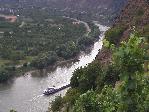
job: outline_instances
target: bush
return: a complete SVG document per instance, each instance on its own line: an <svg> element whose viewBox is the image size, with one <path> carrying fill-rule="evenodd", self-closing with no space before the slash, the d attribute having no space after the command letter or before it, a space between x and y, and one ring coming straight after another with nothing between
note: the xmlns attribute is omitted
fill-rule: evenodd
<svg viewBox="0 0 149 112"><path fill-rule="evenodd" d="M55 98L55 101L53 101L51 106L51 110L54 112L60 111L60 109L61 109L63 104L63 100L61 96L59 96Z"/></svg>
<svg viewBox="0 0 149 112"><path fill-rule="evenodd" d="M70 106L74 104L76 99L78 99L78 98L80 95L80 91L79 90L74 88L70 88L67 92L64 98L64 103L68 103Z"/></svg>
<svg viewBox="0 0 149 112"><path fill-rule="evenodd" d="M13 70L11 68L7 67L8 68L0 68L0 83L3 82L7 81L12 75L13 73L12 74Z"/></svg>
<svg viewBox="0 0 149 112"><path fill-rule="evenodd" d="M82 45L87 46L91 45L94 41L94 39L93 38L84 36L85 37L80 38L78 41L78 45Z"/></svg>
<svg viewBox="0 0 149 112"><path fill-rule="evenodd" d="M149 25L145 25L143 28L143 31L138 32L142 35L140 36L142 36L146 37L148 40L149 42Z"/></svg>
<svg viewBox="0 0 149 112"><path fill-rule="evenodd" d="M18 111L12 110L9 111L12 112L16 112Z"/></svg>
<svg viewBox="0 0 149 112"><path fill-rule="evenodd" d="M57 60L57 56L55 52L50 52L48 53L40 54L38 57L31 62L31 66L39 69L42 69L50 65L54 64Z"/></svg>
<svg viewBox="0 0 149 112"><path fill-rule="evenodd" d="M114 87L117 81L119 81L119 76L120 72L118 68L119 67L117 67L114 65L109 65L107 69L106 71L105 69L104 83L107 85L112 85Z"/></svg>
<svg viewBox="0 0 149 112"><path fill-rule="evenodd" d="M76 42L70 41L65 44L60 45L56 48L56 52L58 56L64 58L64 59L68 59L76 55L78 51L78 49L75 43Z"/></svg>
<svg viewBox="0 0 149 112"><path fill-rule="evenodd" d="M105 35L105 36L110 43L113 44L117 45L118 44L125 29L126 28L122 27L118 26L119 27L114 27L107 31Z"/></svg>
<svg viewBox="0 0 149 112"><path fill-rule="evenodd" d="M96 99L97 97L94 91L89 91L84 94L80 95L80 96L76 102L73 109L73 112L100 112L101 110L100 109L100 105L99 107L98 103Z"/></svg>
<svg viewBox="0 0 149 112"><path fill-rule="evenodd" d="M79 88L81 92L84 92L91 89L95 89L97 85L96 82L96 80L98 76L103 78L102 73L101 65L97 62L92 62L94 63L89 64L87 67L78 69L74 72L72 77L71 80L71 87L74 88Z"/></svg>

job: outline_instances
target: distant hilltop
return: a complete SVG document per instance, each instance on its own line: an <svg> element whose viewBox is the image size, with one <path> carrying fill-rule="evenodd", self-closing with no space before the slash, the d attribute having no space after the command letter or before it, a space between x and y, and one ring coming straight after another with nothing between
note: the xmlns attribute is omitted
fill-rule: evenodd
<svg viewBox="0 0 149 112"><path fill-rule="evenodd" d="M13 13L11 14L18 13L18 9L20 10L37 8L40 9L47 9L59 11L60 14L64 14L68 16L76 18L79 17L78 19L84 19L88 18L90 20L94 20L99 21L106 24L112 22L116 16L120 13L120 11L123 7L126 4L127 0L0 0L0 12ZM20 11L19 13L21 13Z"/></svg>

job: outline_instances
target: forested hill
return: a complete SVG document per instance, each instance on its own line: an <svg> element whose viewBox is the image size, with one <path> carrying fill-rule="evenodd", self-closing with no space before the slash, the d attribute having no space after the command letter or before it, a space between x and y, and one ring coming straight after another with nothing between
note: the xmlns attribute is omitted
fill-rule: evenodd
<svg viewBox="0 0 149 112"><path fill-rule="evenodd" d="M128 0L126 7L122 11L119 17L115 21L114 25L107 31L105 35L105 39L103 40L104 44L102 49L97 56L96 60L84 68L77 69L73 74L71 81L71 88L67 91L66 96L62 97L57 97L52 104L51 110L55 112L61 110L67 110L67 112L148 112L149 108L149 63L148 65L149 59L149 0Z"/></svg>
<svg viewBox="0 0 149 112"><path fill-rule="evenodd" d="M107 22L110 21L112 21L114 17L116 17L117 13L118 15L120 11L123 6L124 6L127 1L128 0L53 0L53 3L51 4L55 4L56 8L57 6L65 10L70 11L81 11L81 14L85 15L86 13L88 17L89 16L93 17L90 19L98 19L98 21L102 20L102 19ZM102 17L103 16L105 17Z"/></svg>
<svg viewBox="0 0 149 112"><path fill-rule="evenodd" d="M30 9L39 7L43 10L44 9L48 9L54 11L54 13L59 15L63 15L80 19L85 20L96 20L101 22L104 24L108 24L113 22L113 20L119 13L122 7L126 4L127 0L0 0L0 5L2 5L3 9L6 5L6 8L11 9L11 5L14 13L16 14L20 13L21 14L23 13L19 11L21 11L30 8ZM6 11L8 14L9 10L6 9L8 11Z"/></svg>

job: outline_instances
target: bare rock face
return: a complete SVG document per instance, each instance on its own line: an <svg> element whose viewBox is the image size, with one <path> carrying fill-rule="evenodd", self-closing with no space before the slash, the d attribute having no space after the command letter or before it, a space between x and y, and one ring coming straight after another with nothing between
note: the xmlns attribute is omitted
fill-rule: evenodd
<svg viewBox="0 0 149 112"><path fill-rule="evenodd" d="M149 2L146 0L128 0L128 4L126 6L122 11L120 15L115 22L114 26L123 25L127 26L126 27L126 29L121 38L121 42L122 40L126 40L130 34L131 32L131 28L132 30L134 26L135 27L137 31L143 32L144 29L146 25L149 25Z"/></svg>
<svg viewBox="0 0 149 112"><path fill-rule="evenodd" d="M139 25L143 26L149 23L149 2L146 0L128 0L128 4L126 6L122 11L120 15L116 21L115 23L116 25L119 24L125 24L138 26ZM135 23L132 21L136 21ZM136 20L137 18L138 20L138 21Z"/></svg>

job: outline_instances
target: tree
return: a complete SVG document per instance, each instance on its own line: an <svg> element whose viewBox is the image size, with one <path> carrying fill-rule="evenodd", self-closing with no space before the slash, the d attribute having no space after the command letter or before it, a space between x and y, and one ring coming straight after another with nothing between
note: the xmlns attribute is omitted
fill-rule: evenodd
<svg viewBox="0 0 149 112"><path fill-rule="evenodd" d="M114 88L111 87L113 86L109 86L105 85L100 94L97 95L97 100L99 108L100 106L100 111L98 112L102 111L100 112L117 112L119 105L119 98L117 92Z"/></svg>
<svg viewBox="0 0 149 112"><path fill-rule="evenodd" d="M70 106L74 105L75 101L80 95L80 91L78 89L74 88L70 88L67 92L65 97L63 98L64 100L64 102L68 103L69 107Z"/></svg>
<svg viewBox="0 0 149 112"><path fill-rule="evenodd" d="M12 110L9 111L12 112L16 112L18 111Z"/></svg>
<svg viewBox="0 0 149 112"><path fill-rule="evenodd" d="M12 78L13 72L13 68L9 67L1 67L0 70L0 83L3 82L7 81L11 76Z"/></svg>
<svg viewBox="0 0 149 112"><path fill-rule="evenodd" d="M116 82L120 80L119 76L121 72L120 72L119 68L115 65L114 64L110 64L107 68L108 69L105 69L104 73L105 71L104 80L103 82L106 84L104 85L112 85L114 87L116 83Z"/></svg>
<svg viewBox="0 0 149 112"><path fill-rule="evenodd" d="M115 48L115 50L113 54L112 64L116 66L116 72L118 70L121 72L116 75L116 78L118 74L119 76L119 80L114 87L110 86L105 85L100 93L96 88L96 91L89 91L81 95L80 95L79 99L77 99L75 104L74 107L74 112L125 112L148 112L149 108L149 94L148 96L149 90L149 85L148 87L149 82L149 78L148 74L145 73L143 69L144 59L145 50L141 47L139 46L144 43L142 43L142 39L140 38L136 35L131 35L130 39L126 42L122 42L119 48ZM113 68L111 67L108 68L110 69L105 72L109 73L109 75L111 70L112 75L115 71L114 69L112 72L111 69ZM104 80L106 82L103 84L107 84L109 85L109 80Z"/></svg>
<svg viewBox="0 0 149 112"><path fill-rule="evenodd" d="M123 111L132 112L132 111L136 112L138 111L139 103L141 103L140 101L140 97L142 89L143 89L142 86L141 82L142 80L142 76L144 72L143 70L144 56L144 49L140 47L140 45L142 41L137 35L131 35L131 36L128 42L123 42L119 48L116 51L113 55L113 62L118 66L120 71L121 71L120 76L120 80L122 83L121 87L119 89L121 90L119 90L121 98L120 102L119 111Z"/></svg>
<svg viewBox="0 0 149 112"><path fill-rule="evenodd" d="M34 68L42 69L46 67L55 63L57 59L57 56L55 52L48 52L46 53L40 54L38 57L31 62L31 66L36 67Z"/></svg>
<svg viewBox="0 0 149 112"><path fill-rule="evenodd" d="M72 77L71 80L71 84L72 88L78 88L83 92L87 91L88 90L92 89L94 90L97 86L96 80L98 76L99 77L100 77L102 81L103 77L102 71L100 63L96 62L94 62L90 64L86 67L78 69L74 72Z"/></svg>
<svg viewBox="0 0 149 112"><path fill-rule="evenodd" d="M87 92L81 95L80 96L78 100L76 102L73 109L73 112L101 112L100 109L100 108L97 101L97 97L95 93L96 92L90 91Z"/></svg>
<svg viewBox="0 0 149 112"><path fill-rule="evenodd" d="M62 109L63 100L61 96L59 96L54 99L56 100L52 102L51 108L53 112L57 112L60 111L61 107Z"/></svg>
<svg viewBox="0 0 149 112"><path fill-rule="evenodd" d="M131 36L128 42L122 42L121 45L116 51L113 55L113 62L118 66L119 66L120 71L124 71L129 73L133 73L139 71L137 72L141 72L143 71L143 67L142 65L144 62L144 53L145 53L143 48L140 48L140 45L142 41L137 35L131 35Z"/></svg>
<svg viewBox="0 0 149 112"><path fill-rule="evenodd" d="M125 29L124 27L119 26L117 27L112 28L106 32L105 36L108 41L112 44L116 45L120 42L120 38L123 33Z"/></svg>

